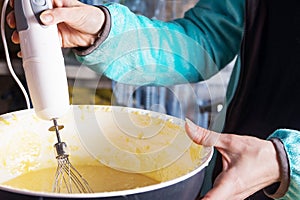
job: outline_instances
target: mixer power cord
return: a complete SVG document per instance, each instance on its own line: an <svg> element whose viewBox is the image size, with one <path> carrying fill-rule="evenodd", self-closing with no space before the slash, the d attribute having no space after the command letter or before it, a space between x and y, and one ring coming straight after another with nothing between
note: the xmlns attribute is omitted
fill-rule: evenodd
<svg viewBox="0 0 300 200"><path fill-rule="evenodd" d="M7 65L10 73L15 81L18 85L22 92L24 96L26 101L27 109L31 109L29 96L25 88L17 76L12 66L12 64L8 48L5 31L5 17L7 6L9 2L9 0L4 0L1 15L1 33L4 49L6 57Z"/></svg>

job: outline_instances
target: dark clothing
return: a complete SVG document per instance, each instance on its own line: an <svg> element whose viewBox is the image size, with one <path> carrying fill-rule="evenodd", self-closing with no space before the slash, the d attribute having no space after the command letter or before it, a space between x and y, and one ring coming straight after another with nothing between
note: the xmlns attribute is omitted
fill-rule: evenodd
<svg viewBox="0 0 300 200"><path fill-rule="evenodd" d="M296 106L300 104L300 0L294 0L281 1L277 0L247 0L246 7L245 28L245 32L241 49L241 73L239 83L235 95L228 108L224 132L242 134L254 136L265 139L278 128L288 128L300 130L300 106ZM261 191L248 198L258 200L269 199ZM221 171L221 158L219 154L216 166L216 175Z"/></svg>

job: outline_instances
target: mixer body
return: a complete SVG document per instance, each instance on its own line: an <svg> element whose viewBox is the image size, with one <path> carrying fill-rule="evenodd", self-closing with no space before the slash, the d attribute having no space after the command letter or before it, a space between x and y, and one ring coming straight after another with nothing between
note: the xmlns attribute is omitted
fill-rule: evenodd
<svg viewBox="0 0 300 200"><path fill-rule="evenodd" d="M55 119L60 117L68 111L69 107L69 98L67 78L65 68L64 60L57 28L57 25L45 26L41 24L39 17L41 12L52 7L52 0L19 0L14 2L15 15L16 19L17 30L19 33L23 64L25 75L33 106L38 117L47 120Z"/></svg>

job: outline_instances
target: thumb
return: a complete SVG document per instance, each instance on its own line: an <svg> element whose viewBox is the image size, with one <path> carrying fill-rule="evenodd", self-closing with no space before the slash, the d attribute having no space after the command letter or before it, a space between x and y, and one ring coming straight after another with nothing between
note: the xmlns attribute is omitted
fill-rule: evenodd
<svg viewBox="0 0 300 200"><path fill-rule="evenodd" d="M50 9L45 11L41 13L40 18L41 21L46 25L48 25L57 24L66 20L71 17L72 18L76 17L80 11L82 5L86 5L76 0L63 1L59 0L53 0L53 5L57 6L55 7L57 8ZM77 8L77 12L74 10L73 9L73 8ZM79 11L78 9L79 7Z"/></svg>
<svg viewBox="0 0 300 200"><path fill-rule="evenodd" d="M218 139L219 141L220 134L215 132L201 127L194 124L191 120L187 119L186 120L185 128L188 135L195 143L205 146L213 146L217 145Z"/></svg>
<svg viewBox="0 0 300 200"><path fill-rule="evenodd" d="M57 24L62 20L58 20L58 19L57 15L55 19L54 15L55 16L53 12L54 11L49 10L45 11L42 14L41 12L40 19L43 23L44 25L48 25Z"/></svg>
<svg viewBox="0 0 300 200"><path fill-rule="evenodd" d="M40 18L43 23L48 26L48 25L57 24L63 21L63 16L60 16L64 13L61 12L59 13L54 10L59 9L57 8L52 10L47 10L41 13Z"/></svg>
<svg viewBox="0 0 300 200"><path fill-rule="evenodd" d="M47 10L42 13L41 12L40 18L42 22L46 25L49 25L58 24L62 22L66 23L69 26L79 31L82 31L86 33L92 34L99 33L97 32L101 29L103 22L104 24L104 14L99 8L90 6L75 6L73 7L61 7Z"/></svg>
<svg viewBox="0 0 300 200"><path fill-rule="evenodd" d="M71 25L75 25L85 18L86 12L85 13L85 8L76 6L78 7L66 7L50 9L45 11L41 13L40 18L42 22L46 25L58 24L59 23L64 22Z"/></svg>

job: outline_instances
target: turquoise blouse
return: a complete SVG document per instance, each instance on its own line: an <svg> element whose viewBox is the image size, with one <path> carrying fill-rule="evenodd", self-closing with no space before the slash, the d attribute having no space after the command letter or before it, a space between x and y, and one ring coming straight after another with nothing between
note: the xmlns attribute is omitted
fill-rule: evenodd
<svg viewBox="0 0 300 200"><path fill-rule="evenodd" d="M77 59L98 73L106 76L114 80L122 83L138 85L154 85L165 86L177 84L198 82L206 80L217 73L229 63L239 52L244 30L245 0L200 0L195 7L186 12L184 18L168 22L164 22L147 18L133 13L126 7L118 4L108 4L106 5L111 15L111 29L107 39L97 48L90 54L83 56L77 55ZM288 191L281 199L300 199L300 147L295 147L300 145L300 133L292 130L279 130L269 137L271 138L275 137L280 139L284 145L288 157L290 168L290 183ZM240 71L240 59L238 55L237 61L234 67L229 84L226 97L227 105L231 101L238 83ZM214 129L221 132L223 126L226 109L226 104L222 116Z"/></svg>

